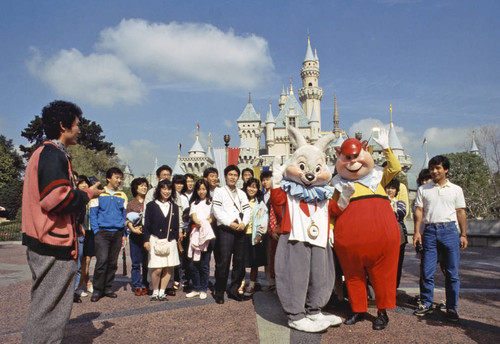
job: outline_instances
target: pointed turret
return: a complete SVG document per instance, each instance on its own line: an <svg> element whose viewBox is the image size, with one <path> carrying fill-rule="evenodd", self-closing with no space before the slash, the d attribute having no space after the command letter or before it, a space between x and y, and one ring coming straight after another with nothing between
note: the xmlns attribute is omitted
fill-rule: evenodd
<svg viewBox="0 0 500 344"><path fill-rule="evenodd" d="M259 115L257 113L251 101L251 97L249 94L249 100L246 106L241 114L237 120L237 122L247 122L260 121Z"/></svg>
<svg viewBox="0 0 500 344"><path fill-rule="evenodd" d="M316 58L312 51L311 45L310 43L310 39L308 35L307 42L307 47L306 54L304 60L304 62L311 61L316 61Z"/></svg>
<svg viewBox="0 0 500 344"><path fill-rule="evenodd" d="M316 108L315 103L313 103L313 107L310 119L309 118L310 132L311 132L310 137L311 144L313 144L319 139L321 130L320 128L318 116Z"/></svg>
<svg viewBox="0 0 500 344"><path fill-rule="evenodd" d="M390 118L389 139L389 145L395 154L398 155L395 151L399 150L402 154L403 152L403 148L397 136L392 119L392 103L390 106Z"/></svg>
<svg viewBox="0 0 500 344"><path fill-rule="evenodd" d="M282 91L280 95L278 103L279 109L279 111L281 111L286 102L288 96L286 90L285 92L285 87L283 82L283 86Z"/></svg>
<svg viewBox="0 0 500 344"><path fill-rule="evenodd" d="M191 157L197 156L198 157L205 157L206 155L204 150L200 142L199 141L199 124L197 127L197 132L195 141L193 145L189 151L189 154L187 154Z"/></svg>
<svg viewBox="0 0 500 344"><path fill-rule="evenodd" d="M333 133L338 137L340 136L341 132L341 130L339 124L339 117L337 105L337 97L335 92L334 97L334 108Z"/></svg>
<svg viewBox="0 0 500 344"><path fill-rule="evenodd" d="M469 152L472 154L479 155L479 150L477 146L474 138L474 134L475 134L473 130L472 137L471 148Z"/></svg>
<svg viewBox="0 0 500 344"><path fill-rule="evenodd" d="M272 111L272 104L270 100L269 102L269 108L267 114L265 123L273 123L275 122L274 117Z"/></svg>
<svg viewBox="0 0 500 344"><path fill-rule="evenodd" d="M181 168L180 155L179 153L175 164L175 165L172 171L172 175L184 175L185 171Z"/></svg>
<svg viewBox="0 0 500 344"><path fill-rule="evenodd" d="M317 52L312 50L309 35L307 36L307 42L306 56L301 69L302 86L297 93L302 104L302 110L310 120L312 114L313 102L316 109L321 129L321 101L323 93L322 88L318 86L318 82L320 73L319 68L319 60L317 57Z"/></svg>
<svg viewBox="0 0 500 344"><path fill-rule="evenodd" d="M266 145L271 148L274 144L275 135L274 134L275 121L274 117L272 113L272 104L270 100L269 103L269 108L266 119L265 125L266 131L265 129Z"/></svg>

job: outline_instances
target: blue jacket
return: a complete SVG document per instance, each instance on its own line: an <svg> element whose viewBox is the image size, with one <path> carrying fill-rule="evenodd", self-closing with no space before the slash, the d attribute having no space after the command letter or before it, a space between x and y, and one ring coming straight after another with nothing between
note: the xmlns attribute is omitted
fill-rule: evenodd
<svg viewBox="0 0 500 344"><path fill-rule="evenodd" d="M121 191L117 191L112 195L110 194L108 189L106 188L104 193L103 193L96 199L91 200L89 213L90 225L91 228L96 235L99 230L114 231L123 230L125 226L126 216L127 195Z"/></svg>

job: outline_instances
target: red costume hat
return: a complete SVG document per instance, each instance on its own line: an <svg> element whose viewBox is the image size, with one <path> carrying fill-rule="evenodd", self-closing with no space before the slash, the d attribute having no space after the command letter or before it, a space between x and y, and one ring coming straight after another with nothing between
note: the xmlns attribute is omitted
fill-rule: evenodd
<svg viewBox="0 0 500 344"><path fill-rule="evenodd" d="M353 155L355 154L359 155L362 149L362 144L358 139L352 138L348 138L350 139L345 140L341 146L341 153L345 156Z"/></svg>

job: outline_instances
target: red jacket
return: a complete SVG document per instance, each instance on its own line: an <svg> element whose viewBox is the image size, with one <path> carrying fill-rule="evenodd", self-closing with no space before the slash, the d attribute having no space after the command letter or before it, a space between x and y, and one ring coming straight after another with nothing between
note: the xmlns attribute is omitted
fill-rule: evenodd
<svg viewBox="0 0 500 344"><path fill-rule="evenodd" d="M22 222L23 244L39 254L53 256L62 259L77 259L77 231L76 215L82 212L93 194L90 189L80 190L74 188L70 178L73 174L71 163L67 155L52 142L47 141L33 153L26 168L22 201Z"/></svg>

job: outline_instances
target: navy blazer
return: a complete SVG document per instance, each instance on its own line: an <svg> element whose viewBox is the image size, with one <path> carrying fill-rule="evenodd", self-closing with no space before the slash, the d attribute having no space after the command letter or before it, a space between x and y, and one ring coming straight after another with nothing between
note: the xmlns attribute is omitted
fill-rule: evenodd
<svg viewBox="0 0 500 344"><path fill-rule="evenodd" d="M168 237L169 241L179 239L179 207L174 203L170 202L170 208L169 213L165 217L156 201L151 201L146 206L144 229L144 240L145 242L149 241L150 235L154 235L160 239L164 239ZM168 233L170 214L173 210L171 221L170 233Z"/></svg>

